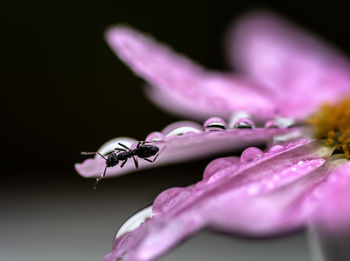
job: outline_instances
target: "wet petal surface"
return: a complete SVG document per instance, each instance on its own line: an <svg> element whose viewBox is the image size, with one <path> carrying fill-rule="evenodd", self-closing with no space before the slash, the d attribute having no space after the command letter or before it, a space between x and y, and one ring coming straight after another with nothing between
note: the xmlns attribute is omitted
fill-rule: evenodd
<svg viewBox="0 0 350 261"><path fill-rule="evenodd" d="M295 131L291 129L282 128L274 129L257 128L253 129L242 129L208 130L206 125L202 126L195 122L184 121L174 123L168 126L162 132L154 132L148 135L145 140L160 148L161 152L156 160L152 163L139 158L139 169L149 168L166 164L185 161L225 152L234 151L245 147L254 144L264 143L274 136ZM98 155L91 159L86 159L83 163L74 165L76 169L83 177L96 177L100 176L104 169L106 164L105 160ZM116 138L103 145L98 151L103 154L113 151L113 148L119 147L118 141L132 148L137 144L136 140L129 138ZM107 169L106 176L116 176L135 171L136 169L133 160L130 158L123 168L120 168L120 163L116 166Z"/></svg>
<svg viewBox="0 0 350 261"><path fill-rule="evenodd" d="M148 96L157 104L163 108L176 114L203 120L213 115L228 118L234 111L241 110L246 110L258 117L264 118L272 116L275 112L275 107L271 100L268 91L261 88L256 88L255 83L252 83L241 77L220 73L212 72L204 69L183 56L177 54L168 47L158 43L150 37L144 35L129 27L118 26L108 29L106 36L107 41L115 53L137 74L148 82L151 87L147 90Z"/></svg>
<svg viewBox="0 0 350 261"><path fill-rule="evenodd" d="M302 118L312 112L322 103L335 101L350 93L350 66L344 55L335 51L330 47L311 35L300 30L280 17L267 13L254 13L244 17L232 27L227 43L229 51L229 56L234 66L272 90L275 95L276 105L279 109L279 113L286 115Z"/></svg>
<svg viewBox="0 0 350 261"><path fill-rule="evenodd" d="M285 146L278 152L267 152L257 159L243 163L236 158L230 157L216 160L207 167L202 181L192 186L184 188L174 188L166 191L159 195L153 204L153 217L133 231L120 236L116 241L112 253L106 256L106 261L116 260L121 257L127 261L153 260L163 254L178 243L204 227L209 227L224 231L257 236L264 236L284 232L302 226L307 212L302 209L309 209L304 206L305 199L318 183L331 172L332 167L325 163L326 159L330 157L332 150L317 142L309 141ZM216 175L215 179L211 180Z"/></svg>

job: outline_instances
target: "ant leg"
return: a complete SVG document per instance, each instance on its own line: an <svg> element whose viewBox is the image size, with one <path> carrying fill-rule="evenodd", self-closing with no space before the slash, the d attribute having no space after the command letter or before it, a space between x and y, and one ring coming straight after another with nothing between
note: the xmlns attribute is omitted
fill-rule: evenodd
<svg viewBox="0 0 350 261"><path fill-rule="evenodd" d="M152 141L139 141L137 145L138 148L139 146L151 143L155 143Z"/></svg>
<svg viewBox="0 0 350 261"><path fill-rule="evenodd" d="M141 147L139 146L152 143L154 143L154 141L139 141L137 145L137 147Z"/></svg>
<svg viewBox="0 0 350 261"><path fill-rule="evenodd" d="M123 144L118 142L118 146L119 145L123 147L128 150L130 150L130 148Z"/></svg>
<svg viewBox="0 0 350 261"><path fill-rule="evenodd" d="M119 148L114 148L114 150L127 152L127 150Z"/></svg>
<svg viewBox="0 0 350 261"><path fill-rule="evenodd" d="M93 187L94 190L96 190L98 184L101 179L104 178L105 174L106 174L107 166L106 166L104 170L103 174L101 174L101 176L97 178Z"/></svg>
<svg viewBox="0 0 350 261"><path fill-rule="evenodd" d="M121 168L126 164L127 160L126 160L121 164L120 168Z"/></svg>
<svg viewBox="0 0 350 261"><path fill-rule="evenodd" d="M139 141L136 147L138 148L139 147L142 145L146 144L147 143L153 143L150 141Z"/></svg>
<svg viewBox="0 0 350 261"><path fill-rule="evenodd" d="M159 155L158 153L153 160L151 160L147 158L142 158L145 160L152 163L156 160Z"/></svg>
<svg viewBox="0 0 350 261"><path fill-rule="evenodd" d="M94 155L98 154L100 156L104 159L106 160L106 159L101 153L97 152L81 152L81 155Z"/></svg>
<svg viewBox="0 0 350 261"><path fill-rule="evenodd" d="M136 168L138 168L138 162L137 157L136 159L134 155L133 157L134 163Z"/></svg>
<svg viewBox="0 0 350 261"><path fill-rule="evenodd" d="M165 142L162 140L159 140L155 141L139 141L136 147L138 148L139 147L142 145L153 143L158 142Z"/></svg>

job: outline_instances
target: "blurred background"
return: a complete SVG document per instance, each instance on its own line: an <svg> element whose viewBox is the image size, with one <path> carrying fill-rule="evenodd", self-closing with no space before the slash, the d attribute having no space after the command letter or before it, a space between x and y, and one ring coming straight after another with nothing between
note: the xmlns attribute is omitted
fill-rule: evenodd
<svg viewBox="0 0 350 261"><path fill-rule="evenodd" d="M126 23L150 34L211 69L226 70L222 38L226 28L237 16L252 9L263 8L278 12L327 39L349 54L350 50L350 34L348 28L348 7L334 1L321 2L291 1L143 1L100 0L96 1L69 0L34 1L14 0L5 2L2 12L1 56L2 124L0 222L0 260L85 260L102 260L104 255L109 252L116 230L133 213L151 203L157 194L169 187L186 185L198 181L209 159L180 165L139 172L127 176L102 181L97 190L92 190L93 180L81 178L74 170L73 164L84 160L79 151L94 151L107 140L120 136L128 136L142 140L150 131L158 130L178 119L159 110L144 97L142 87L143 81L133 75L129 69L116 58L103 39L104 29L113 24ZM310 260L306 235L301 233L285 238L260 241L246 240L203 232L161 260L280 260L282 254L285 260Z"/></svg>

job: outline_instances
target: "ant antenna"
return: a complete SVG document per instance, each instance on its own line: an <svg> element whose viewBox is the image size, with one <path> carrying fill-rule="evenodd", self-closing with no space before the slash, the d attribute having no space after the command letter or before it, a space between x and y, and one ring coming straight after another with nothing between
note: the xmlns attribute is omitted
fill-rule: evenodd
<svg viewBox="0 0 350 261"><path fill-rule="evenodd" d="M101 176L97 178L94 184L93 189L96 190L98 184L101 179L103 179L106 173L106 171L108 167L107 165L104 170L103 174L101 174ZM106 157L101 154L102 153L96 152L81 152L82 155L96 155L96 154L100 156L105 160L107 160Z"/></svg>
<svg viewBox="0 0 350 261"><path fill-rule="evenodd" d="M94 184L93 189L94 190L96 190L98 184L100 180L104 178L105 174L106 174L107 166L106 166L104 170L103 174L101 174L101 176L97 178Z"/></svg>
<svg viewBox="0 0 350 261"><path fill-rule="evenodd" d="M97 152L81 152L81 155L94 155L98 154L100 156L104 159L106 160L106 159L101 153Z"/></svg>

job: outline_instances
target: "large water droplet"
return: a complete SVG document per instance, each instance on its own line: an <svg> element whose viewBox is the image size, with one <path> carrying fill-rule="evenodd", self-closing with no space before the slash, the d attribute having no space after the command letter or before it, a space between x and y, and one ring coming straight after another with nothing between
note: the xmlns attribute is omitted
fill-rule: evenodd
<svg viewBox="0 0 350 261"><path fill-rule="evenodd" d="M227 170L227 172L231 172L231 173L238 169L239 165L239 159L236 157L226 157L222 158L219 158L214 160L208 164L204 171L203 177L203 181L207 181L211 180L212 181L218 179L221 174L222 176L222 170ZM211 179L211 178L216 175L215 179Z"/></svg>
<svg viewBox="0 0 350 261"><path fill-rule="evenodd" d="M246 149L242 152L240 159L241 164L242 163L246 163L254 161L259 159L263 157L264 154L265 153L258 148L254 147L250 147Z"/></svg>
<svg viewBox="0 0 350 261"><path fill-rule="evenodd" d="M203 126L206 131L212 131L225 130L226 128L226 123L223 119L216 117L211 117L205 122Z"/></svg>
<svg viewBox="0 0 350 261"><path fill-rule="evenodd" d="M144 222L147 218L151 218L153 214L152 210L152 206L150 206L146 208L139 211L129 218L121 227L118 231L115 238L117 238L123 234L130 232L134 230Z"/></svg>

